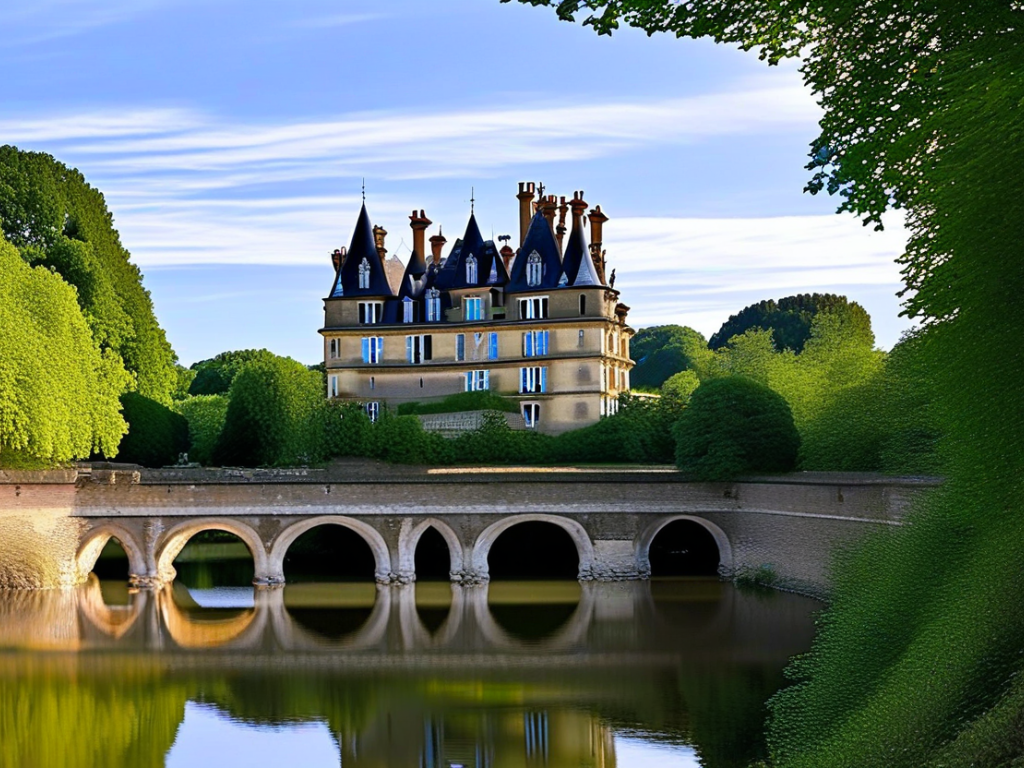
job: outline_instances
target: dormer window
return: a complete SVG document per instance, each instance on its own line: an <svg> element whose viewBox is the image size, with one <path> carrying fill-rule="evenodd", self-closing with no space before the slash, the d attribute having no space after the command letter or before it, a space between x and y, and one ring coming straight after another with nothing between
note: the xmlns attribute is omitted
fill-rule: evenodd
<svg viewBox="0 0 1024 768"><path fill-rule="evenodd" d="M441 310L440 291L436 289L431 289L427 292L426 305L426 318L427 322L439 322L441 318Z"/></svg>
<svg viewBox="0 0 1024 768"><path fill-rule="evenodd" d="M496 284L498 280L497 269L496 265L497 263L497 257L492 258L490 272L488 278L488 284L491 285Z"/></svg>
<svg viewBox="0 0 1024 768"><path fill-rule="evenodd" d="M476 258L471 254L465 259L466 279L467 284L474 285L478 283L478 266Z"/></svg>
<svg viewBox="0 0 1024 768"><path fill-rule="evenodd" d="M416 314L416 305L413 299L407 297L403 299L403 323L414 323L417 321Z"/></svg>
<svg viewBox="0 0 1024 768"><path fill-rule="evenodd" d="M528 256L526 268L526 275L527 285L532 287L541 285L543 270L542 258L539 253L535 250Z"/></svg>
<svg viewBox="0 0 1024 768"><path fill-rule="evenodd" d="M358 284L360 289L369 289L370 285L370 266L367 259L364 257L360 263L358 269Z"/></svg>

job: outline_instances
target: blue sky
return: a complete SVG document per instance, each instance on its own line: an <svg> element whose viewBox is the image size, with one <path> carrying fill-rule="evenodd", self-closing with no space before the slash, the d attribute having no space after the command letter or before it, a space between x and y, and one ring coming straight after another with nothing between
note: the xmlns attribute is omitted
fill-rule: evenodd
<svg viewBox="0 0 1024 768"><path fill-rule="evenodd" d="M869 309L880 345L889 348L909 324L898 316L899 272L893 261L906 239L897 218L880 234L834 213L836 200L803 194L807 146L817 133L818 108L792 63L770 69L751 55L704 41L683 41L624 30L609 38L557 20L551 11L490 0L259 1L210 0L38 0L0 9L0 70L5 73L0 113L0 142L49 153L77 168L105 194L124 242L142 269L162 324L185 365L228 349L265 347L310 363L321 359L322 298L331 284L330 250L348 244L365 176L370 217L388 230L388 251L408 257L410 210L422 208L452 241L463 232L474 188L478 221L485 234L517 234L516 183L528 179L566 196L579 189L610 216L603 238L634 327L679 322L711 335L727 317L753 301L809 291L843 292Z"/></svg>

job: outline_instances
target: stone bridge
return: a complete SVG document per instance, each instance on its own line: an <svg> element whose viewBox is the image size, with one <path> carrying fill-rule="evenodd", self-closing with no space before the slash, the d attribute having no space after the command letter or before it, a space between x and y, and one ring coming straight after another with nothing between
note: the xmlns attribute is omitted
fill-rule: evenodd
<svg viewBox="0 0 1024 768"><path fill-rule="evenodd" d="M256 585L284 584L284 557L298 536L320 525L341 525L363 537L373 554L378 584L402 584L416 581L415 554L421 535L433 527L449 546L451 581L469 585L489 580L489 550L502 533L522 522L538 521L557 525L571 537L578 555L580 581L646 579L651 573L649 552L660 531L673 521L689 520L709 531L718 549L719 572L726 577L761 566L771 566L783 587L815 594L827 593L831 554L872 530L899 525L913 497L938 483L935 479L804 473L723 483L693 483L668 469L420 469L361 465L356 469L270 471L102 469L0 474L0 587L60 587L84 583L108 539L117 538L128 555L132 584L154 588L174 580L173 562L190 538L203 531L218 530L238 535L252 553Z"/></svg>

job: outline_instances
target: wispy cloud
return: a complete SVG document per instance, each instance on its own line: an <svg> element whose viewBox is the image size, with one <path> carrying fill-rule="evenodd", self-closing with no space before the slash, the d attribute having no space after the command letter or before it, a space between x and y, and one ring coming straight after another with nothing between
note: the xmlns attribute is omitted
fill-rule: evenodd
<svg viewBox="0 0 1024 768"><path fill-rule="evenodd" d="M0 37L0 47L23 47L50 40L81 34L94 29L122 22L141 15L165 4L168 0L32 0L32 2L6 3L0 7L0 28L8 32Z"/></svg>
<svg viewBox="0 0 1024 768"><path fill-rule="evenodd" d="M390 18L392 14L376 13L344 13L300 19L291 22L290 26L297 28L308 28L321 29L341 27L349 25Z"/></svg>

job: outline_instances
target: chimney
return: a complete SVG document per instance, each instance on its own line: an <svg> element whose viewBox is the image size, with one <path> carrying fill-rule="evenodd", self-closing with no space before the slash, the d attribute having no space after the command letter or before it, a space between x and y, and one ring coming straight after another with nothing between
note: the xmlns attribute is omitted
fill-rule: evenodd
<svg viewBox="0 0 1024 768"><path fill-rule="evenodd" d="M581 190L574 192L573 198L569 205L572 211L572 226L575 227L583 225L582 218L586 210L587 204L583 198L584 192Z"/></svg>
<svg viewBox="0 0 1024 768"><path fill-rule="evenodd" d="M344 262L346 254L346 248L344 247L337 249L332 253L332 262L336 273L340 269Z"/></svg>
<svg viewBox="0 0 1024 768"><path fill-rule="evenodd" d="M598 271L601 282L606 284L604 251L602 249L603 223L609 219L601 210L599 205L590 210L589 218L591 226L591 241L590 246L592 259L595 267Z"/></svg>
<svg viewBox="0 0 1024 768"><path fill-rule="evenodd" d="M565 196L561 196L558 208L559 217L556 232L556 237L560 256L563 252L563 244L564 236L567 230L565 224L566 217L569 207L566 202Z"/></svg>
<svg viewBox="0 0 1024 768"><path fill-rule="evenodd" d="M510 272L510 264L516 253L506 243L499 252L503 260L506 272Z"/></svg>
<svg viewBox="0 0 1024 768"><path fill-rule="evenodd" d="M372 230L376 248L379 258L383 264L387 251L384 244L387 231L382 227L378 226L374 226Z"/></svg>
<svg viewBox="0 0 1024 768"><path fill-rule="evenodd" d="M432 223L425 215L422 209L418 212L413 210L410 220L410 225L413 231L413 250L421 256L425 261L425 229Z"/></svg>
<svg viewBox="0 0 1024 768"><path fill-rule="evenodd" d="M432 261L435 266L439 266L441 259L441 251L444 245L447 241L441 232L440 227L439 228L439 233L431 237L429 241L432 251Z"/></svg>
<svg viewBox="0 0 1024 768"><path fill-rule="evenodd" d="M554 223L557 206L557 199L555 195L550 195L542 199L540 209L544 217L548 222L553 235L555 232L555 225Z"/></svg>
<svg viewBox="0 0 1024 768"><path fill-rule="evenodd" d="M533 182L520 182L517 197L519 201L520 237L520 246L524 240L533 214L531 205L535 194L535 186Z"/></svg>

